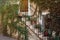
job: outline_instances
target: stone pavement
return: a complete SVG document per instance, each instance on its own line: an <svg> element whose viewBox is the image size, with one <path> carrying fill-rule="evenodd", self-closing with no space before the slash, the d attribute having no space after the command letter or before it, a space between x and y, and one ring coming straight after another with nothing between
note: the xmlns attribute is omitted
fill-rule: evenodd
<svg viewBox="0 0 60 40"><path fill-rule="evenodd" d="M1 34L0 35L0 40L16 40L16 39L4 36Z"/></svg>

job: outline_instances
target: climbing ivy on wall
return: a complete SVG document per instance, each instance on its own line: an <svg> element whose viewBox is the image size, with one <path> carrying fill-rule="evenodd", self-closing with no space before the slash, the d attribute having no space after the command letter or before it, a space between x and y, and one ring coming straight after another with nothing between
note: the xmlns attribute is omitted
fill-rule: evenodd
<svg viewBox="0 0 60 40"><path fill-rule="evenodd" d="M26 28L25 27L25 23L21 22L23 21L18 20L21 18L18 18L18 11L19 5L15 4L9 4L11 3L7 4L6 5L7 2L4 3L6 4L2 4L0 7L1 18L3 19L1 19L2 23L1 21L3 29L3 34L7 36L12 36L12 34L15 30L17 32L18 30L19 36L22 35L26 36L27 30L25 30ZM10 34L7 33L7 28L8 26L10 30ZM18 40L22 40L20 39L18 38ZM21 27L22 24L23 23L23 27L22 25ZM25 38L23 39L25 40ZM9 1L8 0L8 2L9 2ZM12 1L11 0L11 2L12 2ZM1 4L1 3L0 2L0 4Z"/></svg>

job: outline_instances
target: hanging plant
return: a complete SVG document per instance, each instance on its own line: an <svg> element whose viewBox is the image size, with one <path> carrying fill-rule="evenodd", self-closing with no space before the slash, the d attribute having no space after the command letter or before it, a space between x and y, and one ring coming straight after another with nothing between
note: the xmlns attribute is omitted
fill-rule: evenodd
<svg viewBox="0 0 60 40"><path fill-rule="evenodd" d="M40 29L41 25L40 24L36 24L35 27L35 28Z"/></svg>

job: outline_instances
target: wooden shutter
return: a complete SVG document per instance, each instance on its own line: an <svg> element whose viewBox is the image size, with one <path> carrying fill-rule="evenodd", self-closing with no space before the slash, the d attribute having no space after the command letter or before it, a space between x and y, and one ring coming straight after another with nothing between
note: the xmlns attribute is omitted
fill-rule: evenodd
<svg viewBox="0 0 60 40"><path fill-rule="evenodd" d="M22 0L20 6L20 11L23 12L27 12L28 10L28 0Z"/></svg>

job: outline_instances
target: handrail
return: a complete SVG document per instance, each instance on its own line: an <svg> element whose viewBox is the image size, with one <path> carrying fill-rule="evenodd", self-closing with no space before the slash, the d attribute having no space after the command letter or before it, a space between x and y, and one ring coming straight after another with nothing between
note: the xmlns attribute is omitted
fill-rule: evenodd
<svg viewBox="0 0 60 40"><path fill-rule="evenodd" d="M44 40L37 35L39 34L36 34L27 24L26 27L27 27L37 36L40 40ZM31 34L30 31L29 33ZM18 29L18 31L19 31L19 30Z"/></svg>
<svg viewBox="0 0 60 40"><path fill-rule="evenodd" d="M25 25L28 27L29 27L29 28L40 40L44 40L38 36L29 26Z"/></svg>

